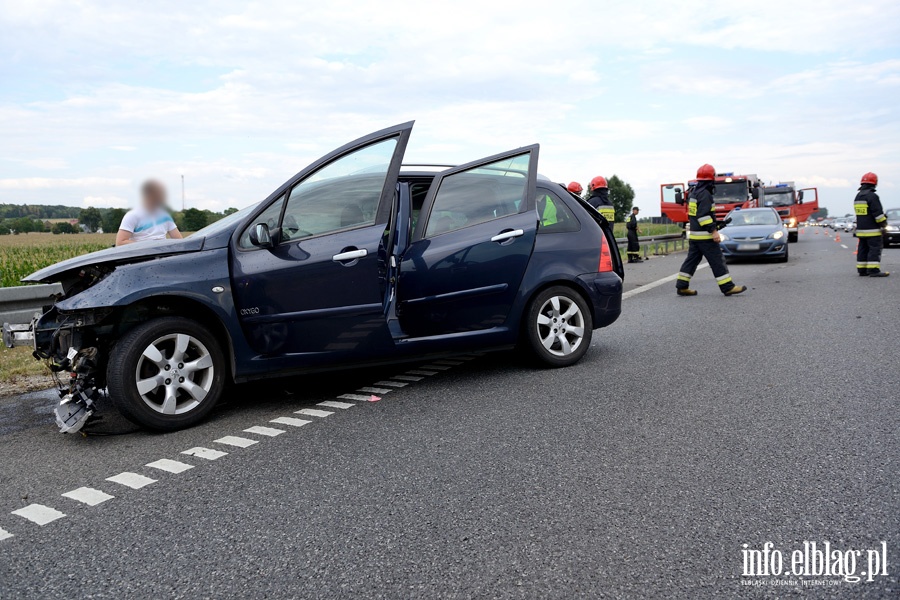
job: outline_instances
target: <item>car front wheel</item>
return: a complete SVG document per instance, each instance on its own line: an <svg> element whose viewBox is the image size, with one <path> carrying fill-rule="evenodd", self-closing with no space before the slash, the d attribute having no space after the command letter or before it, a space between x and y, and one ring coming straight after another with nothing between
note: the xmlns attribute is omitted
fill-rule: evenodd
<svg viewBox="0 0 900 600"><path fill-rule="evenodd" d="M543 291L533 298L526 313L525 341L533 356L542 364L549 367L565 367L578 362L588 350L592 337L592 318L586 302L580 294L570 288L562 286L555 286Z"/></svg>
<svg viewBox="0 0 900 600"><path fill-rule="evenodd" d="M212 410L222 393L226 379L225 359L217 341L206 328L193 321L178 317L165 317L149 321L127 332L112 348L107 370L108 391L111 399L120 412L128 419L144 427L160 431L172 431L190 426L200 421Z"/></svg>

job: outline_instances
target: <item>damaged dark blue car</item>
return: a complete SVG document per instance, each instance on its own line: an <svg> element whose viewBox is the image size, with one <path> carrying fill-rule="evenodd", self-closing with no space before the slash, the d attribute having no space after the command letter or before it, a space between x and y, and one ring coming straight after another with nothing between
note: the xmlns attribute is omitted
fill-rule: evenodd
<svg viewBox="0 0 900 600"><path fill-rule="evenodd" d="M145 427L163 432L189 426L205 418L230 383L331 369L384 364L521 346L541 365L560 368L577 362L589 348L593 330L612 324L620 315L623 270L610 225L590 206L537 174L539 146L524 147L455 167L404 166L402 160L413 123L406 123L371 134L335 150L295 175L263 201L223 219L185 239L135 244L82 256L38 271L24 281L62 284L64 291L26 331L5 337L14 344L34 343L35 354L58 372L69 372L56 418L63 431L78 431L98 401L108 397L127 418Z"/></svg>

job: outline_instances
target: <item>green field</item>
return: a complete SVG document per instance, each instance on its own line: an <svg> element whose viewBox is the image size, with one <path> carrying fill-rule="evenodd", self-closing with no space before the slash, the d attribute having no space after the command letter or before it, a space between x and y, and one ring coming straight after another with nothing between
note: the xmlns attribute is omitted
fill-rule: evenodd
<svg viewBox="0 0 900 600"><path fill-rule="evenodd" d="M682 233L684 231L682 227L672 224L666 225L646 223L639 223L639 227L641 231L640 235L644 236ZM614 233L617 238L621 238L625 237L627 233L625 223L614 223Z"/></svg>
<svg viewBox="0 0 900 600"><path fill-rule="evenodd" d="M80 234L56 235L49 233L24 233L24 234L0 236L0 288L21 285L20 279L42 268L73 257L107 248L113 245L116 234Z"/></svg>

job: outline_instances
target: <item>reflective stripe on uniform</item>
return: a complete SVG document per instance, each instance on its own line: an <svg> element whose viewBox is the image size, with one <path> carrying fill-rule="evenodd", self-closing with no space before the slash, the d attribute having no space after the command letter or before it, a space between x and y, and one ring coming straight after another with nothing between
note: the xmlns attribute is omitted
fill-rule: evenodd
<svg viewBox="0 0 900 600"><path fill-rule="evenodd" d="M706 232L698 232L690 231L688 237L689 240L696 240L700 241L711 240L713 239L713 234Z"/></svg>
<svg viewBox="0 0 900 600"><path fill-rule="evenodd" d="M856 237L874 237L881 236L882 234L880 229L866 229L862 230L856 230Z"/></svg>
<svg viewBox="0 0 900 600"><path fill-rule="evenodd" d="M683 272L679 272L676 276L678 280L683 281L689 282L691 279L691 275L688 274Z"/></svg>
<svg viewBox="0 0 900 600"><path fill-rule="evenodd" d="M887 218L885 214L881 214L877 216L876 215L875 220L877 222L882 222L887 220Z"/></svg>
<svg viewBox="0 0 900 600"><path fill-rule="evenodd" d="M713 219L712 217L707 215L698 219L698 223L702 226L706 226L711 224L713 223Z"/></svg>
<svg viewBox="0 0 900 600"><path fill-rule="evenodd" d="M880 269L880 263L878 262L868 262L870 263L866 263L867 267L870 269Z"/></svg>
<svg viewBox="0 0 900 600"><path fill-rule="evenodd" d="M864 262L858 262L856 266L857 266L858 269L864 269L868 267L868 263Z"/></svg>
<svg viewBox="0 0 900 600"><path fill-rule="evenodd" d="M720 285L727 283L732 282L732 279L730 275L731 274L726 274L716 278L717 283Z"/></svg>
<svg viewBox="0 0 900 600"><path fill-rule="evenodd" d="M861 202L854 202L855 215L868 215L868 204L865 200Z"/></svg>
<svg viewBox="0 0 900 600"><path fill-rule="evenodd" d="M603 206L605 207L598 208L598 212L608 220L608 221L613 222L615 215L615 209L612 207L607 207Z"/></svg>

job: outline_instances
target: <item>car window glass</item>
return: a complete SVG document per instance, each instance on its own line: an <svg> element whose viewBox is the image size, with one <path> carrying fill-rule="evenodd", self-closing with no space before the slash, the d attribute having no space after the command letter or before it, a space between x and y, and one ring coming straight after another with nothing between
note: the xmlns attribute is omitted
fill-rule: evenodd
<svg viewBox="0 0 900 600"><path fill-rule="evenodd" d="M535 204L537 209L539 224L538 233L559 233L576 231L580 230L580 223L562 199L554 193L548 190L539 189L536 198Z"/></svg>
<svg viewBox="0 0 900 600"><path fill-rule="evenodd" d="M517 213L524 207L523 197L527 187L530 152L485 165L479 166L444 177L436 194L426 228L425 236L430 237Z"/></svg>
<svg viewBox="0 0 900 600"><path fill-rule="evenodd" d="M266 224L271 231L277 227L284 202L284 194L278 200L274 202L259 215L253 221L242 233L239 240L239 247L245 249L249 249L254 247L250 240L249 236L251 229L255 228L257 224Z"/></svg>
<svg viewBox="0 0 900 600"><path fill-rule="evenodd" d="M323 167L293 187L289 196L282 223L281 240L289 241L375 223L376 213L384 184L397 142L397 138L390 138L370 145L350 153Z"/></svg>

